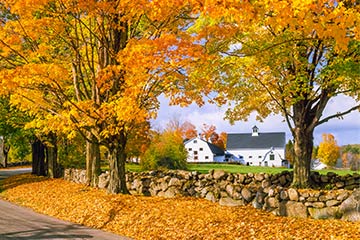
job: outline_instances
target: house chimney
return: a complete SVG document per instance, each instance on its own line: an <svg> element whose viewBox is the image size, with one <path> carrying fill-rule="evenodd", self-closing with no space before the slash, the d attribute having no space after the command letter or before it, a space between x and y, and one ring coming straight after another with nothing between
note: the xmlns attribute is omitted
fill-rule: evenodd
<svg viewBox="0 0 360 240"><path fill-rule="evenodd" d="M259 135L258 132L258 127L255 125L252 129L252 136L258 136Z"/></svg>

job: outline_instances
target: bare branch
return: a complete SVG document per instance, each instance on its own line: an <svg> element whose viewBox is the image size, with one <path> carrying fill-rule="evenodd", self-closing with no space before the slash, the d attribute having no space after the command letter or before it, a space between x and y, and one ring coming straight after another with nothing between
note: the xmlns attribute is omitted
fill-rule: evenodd
<svg viewBox="0 0 360 240"><path fill-rule="evenodd" d="M343 112L339 112L333 115L327 117L318 122L316 125L317 126L329 121L331 119L336 118L340 118L345 115L350 113L351 112L356 110L360 110L360 104L357 105Z"/></svg>

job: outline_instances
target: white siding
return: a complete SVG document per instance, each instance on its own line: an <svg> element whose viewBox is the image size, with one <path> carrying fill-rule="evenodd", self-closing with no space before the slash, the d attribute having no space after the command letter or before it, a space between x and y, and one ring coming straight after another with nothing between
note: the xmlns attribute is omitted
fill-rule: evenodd
<svg viewBox="0 0 360 240"><path fill-rule="evenodd" d="M237 149L227 150L230 152L236 156L238 156L236 157L242 156L246 164L248 164L252 166L270 166L281 167L282 165L282 160L285 159L284 156L284 149L278 149L280 148L276 149Z"/></svg>
<svg viewBox="0 0 360 240"><path fill-rule="evenodd" d="M185 143L185 147L188 152L188 155L187 162L195 163L208 162L223 162L225 157L226 156L214 156L208 144L203 140L199 138L194 138Z"/></svg>

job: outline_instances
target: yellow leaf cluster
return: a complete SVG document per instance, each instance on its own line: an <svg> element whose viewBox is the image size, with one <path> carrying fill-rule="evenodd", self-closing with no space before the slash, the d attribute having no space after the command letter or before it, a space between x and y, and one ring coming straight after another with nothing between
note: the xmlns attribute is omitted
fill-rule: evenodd
<svg viewBox="0 0 360 240"><path fill-rule="evenodd" d="M332 134L323 134L323 140L319 145L317 156L320 160L323 163L329 166L334 166L340 156L340 148L337 144L336 140Z"/></svg>

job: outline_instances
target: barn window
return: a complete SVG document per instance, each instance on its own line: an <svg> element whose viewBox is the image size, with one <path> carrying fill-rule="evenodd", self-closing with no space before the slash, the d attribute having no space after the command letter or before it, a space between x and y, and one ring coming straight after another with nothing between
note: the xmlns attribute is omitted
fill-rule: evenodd
<svg viewBox="0 0 360 240"><path fill-rule="evenodd" d="M198 151L194 151L194 155L197 155L198 153Z"/></svg>
<svg viewBox="0 0 360 240"><path fill-rule="evenodd" d="M188 151L192 151L192 148L189 148Z"/></svg>
<svg viewBox="0 0 360 240"><path fill-rule="evenodd" d="M194 140L193 143L197 143L197 140Z"/></svg>
<svg viewBox="0 0 360 240"><path fill-rule="evenodd" d="M199 151L203 151L203 148L199 148Z"/></svg>
<svg viewBox="0 0 360 240"><path fill-rule="evenodd" d="M271 159L269 160L275 160L275 155L274 154L270 154L269 158Z"/></svg>
<svg viewBox="0 0 360 240"><path fill-rule="evenodd" d="M206 161L208 158L209 160L209 156L205 156Z"/></svg>

